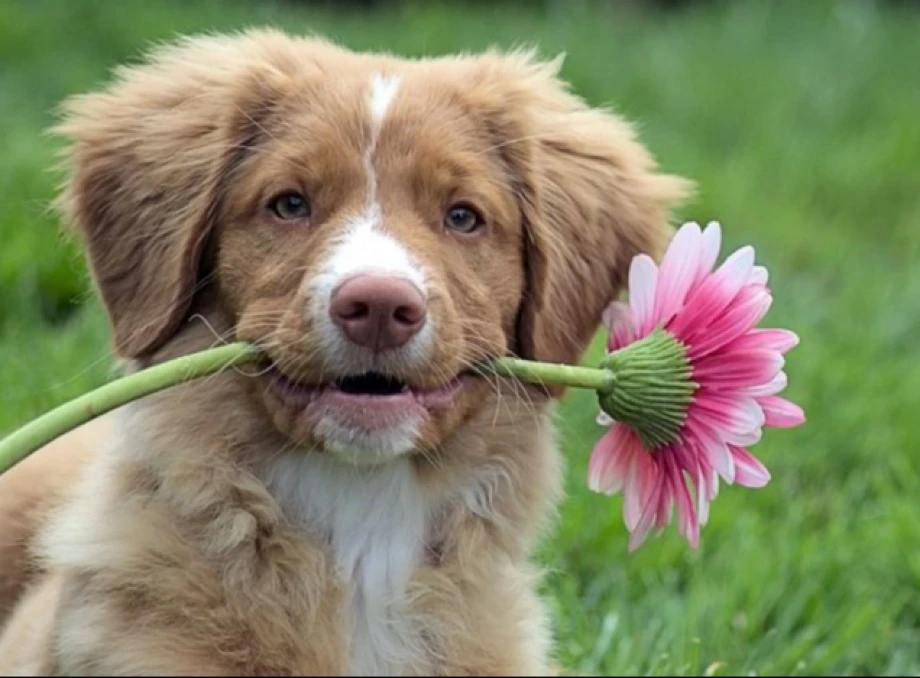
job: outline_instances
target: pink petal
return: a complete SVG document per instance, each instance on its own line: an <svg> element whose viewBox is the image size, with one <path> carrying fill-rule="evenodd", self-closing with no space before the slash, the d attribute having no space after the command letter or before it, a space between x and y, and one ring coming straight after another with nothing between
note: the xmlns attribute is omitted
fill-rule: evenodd
<svg viewBox="0 0 920 678"><path fill-rule="evenodd" d="M658 272L657 268L653 260L647 254L640 254L633 258L630 266L629 277L629 301L632 311L632 316L640 335L643 336L651 331L655 325L654 309Z"/></svg>
<svg viewBox="0 0 920 678"><path fill-rule="evenodd" d="M701 468L696 477L695 483L697 496L697 510L698 520L700 525L707 525L709 518L709 509L710 503L716 496L718 492L718 476L713 469L703 469Z"/></svg>
<svg viewBox="0 0 920 678"><path fill-rule="evenodd" d="M704 461L730 484L734 483L734 476L735 472L733 459L727 446L713 429L707 424L698 419L692 422L688 422L687 437L695 439L694 446L697 455L701 456Z"/></svg>
<svg viewBox="0 0 920 678"><path fill-rule="evenodd" d="M777 351L784 354L799 344L799 338L794 332L783 329L753 329L730 344L727 348L733 350L765 349Z"/></svg>
<svg viewBox="0 0 920 678"><path fill-rule="evenodd" d="M743 448L731 445L730 449L735 462L736 472L736 482L744 487L757 488L763 487L769 482L771 475L764 465Z"/></svg>
<svg viewBox="0 0 920 678"><path fill-rule="evenodd" d="M748 284L760 286L766 286L769 279L769 275L767 269L762 266L754 266L748 280Z"/></svg>
<svg viewBox="0 0 920 678"><path fill-rule="evenodd" d="M772 302L772 298L769 292L764 288L758 288L748 286L741 291L735 301L720 317L713 321L707 331L691 344L689 352L691 359L695 359L713 352L739 337L752 328L764 317Z"/></svg>
<svg viewBox="0 0 920 678"><path fill-rule="evenodd" d="M604 311L602 319L609 332L607 347L608 351L615 351L633 342L637 338L631 309L628 304L621 302L611 302Z"/></svg>
<svg viewBox="0 0 920 678"><path fill-rule="evenodd" d="M704 423L715 432L723 433L727 432L737 435L745 435L763 426L765 422L765 415L760 405L754 398L734 393L713 392L702 388L696 395L688 413L688 425L698 421Z"/></svg>
<svg viewBox="0 0 920 678"><path fill-rule="evenodd" d="M673 518L674 496L666 487L658 504L653 527L660 530L666 528ZM667 477L665 481L667 485Z"/></svg>
<svg viewBox="0 0 920 678"><path fill-rule="evenodd" d="M717 473L730 485L734 483L735 479L735 472L734 461L728 449L727 444L716 438L710 438L706 444L702 447L706 459Z"/></svg>
<svg viewBox="0 0 920 678"><path fill-rule="evenodd" d="M676 501L679 524L679 531L688 541L692 549L698 548L699 539L699 519L684 476L681 471L672 464L669 475L670 489Z"/></svg>
<svg viewBox="0 0 920 678"><path fill-rule="evenodd" d="M693 475L697 474L703 468L711 470L710 465L696 453L694 447L694 439L689 431L681 440L664 448L668 455L674 458L678 467Z"/></svg>
<svg viewBox="0 0 920 678"><path fill-rule="evenodd" d="M628 435L628 428L623 425L614 425L596 444L590 458L588 472L588 486L592 491L611 495L622 489L629 469L632 456L637 453L645 454L644 449L636 449L638 441Z"/></svg>
<svg viewBox="0 0 920 678"><path fill-rule="evenodd" d="M691 289L695 289L705 278L711 274L719 253L721 245L721 225L717 222L710 222L703 231L701 248L697 272L693 283Z"/></svg>
<svg viewBox="0 0 920 678"><path fill-rule="evenodd" d="M765 350L743 350L727 353L719 353L704 357L693 365L693 379L702 386L716 390L723 389L742 389L766 383L772 380L783 367L785 362L781 354L775 351Z"/></svg>
<svg viewBox="0 0 920 678"><path fill-rule="evenodd" d="M789 428L797 426L805 422L805 418L804 411L797 405L787 400L774 395L757 398L757 401L763 409L766 418L765 425L780 428Z"/></svg>
<svg viewBox="0 0 920 678"><path fill-rule="evenodd" d="M646 539L654 524L655 519L658 514L663 501L667 501L666 480L664 474L658 472L639 519L630 531L629 551L632 552L639 548Z"/></svg>
<svg viewBox="0 0 920 678"><path fill-rule="evenodd" d="M606 327L608 331L612 331L622 315L627 312L628 305L623 302L618 301L614 301L609 303L602 313L602 324Z"/></svg>
<svg viewBox="0 0 920 678"><path fill-rule="evenodd" d="M756 397L774 395L786 388L788 381L785 371L781 371L768 382L762 384L741 389L741 393L748 396Z"/></svg>
<svg viewBox="0 0 920 678"><path fill-rule="evenodd" d="M696 276L702 245L702 234L697 223L690 222L680 228L669 245L663 257L659 268L655 304L655 316L659 322L667 322L682 305Z"/></svg>
<svg viewBox="0 0 920 678"><path fill-rule="evenodd" d="M722 432L722 437L727 444L732 445L732 444L743 447L751 446L757 444L762 439L762 425L743 432L727 430Z"/></svg>
<svg viewBox="0 0 920 678"><path fill-rule="evenodd" d="M700 524L704 525L708 522L709 514L709 504L717 497L719 489L719 475L706 459L701 459L692 472L697 494L697 510Z"/></svg>
<svg viewBox="0 0 920 678"><path fill-rule="evenodd" d="M688 341L707 329L712 319L716 317L733 301L745 284L753 266L754 258L754 250L750 247L744 247L732 254L714 274L704 280L687 299L684 307L666 327L679 338Z"/></svg>
<svg viewBox="0 0 920 678"><path fill-rule="evenodd" d="M650 454L643 449L640 453L633 454L625 483L623 508L626 527L631 532L635 530L644 512L652 497L659 475L659 470L657 465Z"/></svg>
<svg viewBox="0 0 920 678"><path fill-rule="evenodd" d="M705 489L703 488L697 487L696 491L697 501L697 509L698 521L701 527L702 527L708 524L710 512L710 503L706 496Z"/></svg>

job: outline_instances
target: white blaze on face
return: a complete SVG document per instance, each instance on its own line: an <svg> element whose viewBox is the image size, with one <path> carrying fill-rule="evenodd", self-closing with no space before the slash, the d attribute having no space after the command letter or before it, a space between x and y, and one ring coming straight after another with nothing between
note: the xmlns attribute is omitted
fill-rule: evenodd
<svg viewBox="0 0 920 678"><path fill-rule="evenodd" d="M378 205L372 205L346 225L323 269L323 276L329 275L328 282L336 286L346 279L358 274L372 273L402 277L407 279L423 291L425 287L425 277L423 271L414 263L408 250L397 240L380 228L381 217Z"/></svg>
<svg viewBox="0 0 920 678"><path fill-rule="evenodd" d="M377 188L376 169L374 165L374 159L381 130L388 110L397 93L400 79L396 76L386 76L379 74L372 77L369 94L368 105L370 116L370 138L364 156L364 160L367 177L367 202L366 211L376 210L379 219L380 210L377 201Z"/></svg>
<svg viewBox="0 0 920 678"><path fill-rule="evenodd" d="M371 95L370 99L371 121L374 126L375 132L378 132L388 109L396 94L400 82L398 76L385 76L378 74L373 77L371 85Z"/></svg>
<svg viewBox="0 0 920 678"><path fill-rule="evenodd" d="M408 280L427 296L426 275L407 247L384 229L382 207L378 197L375 157L388 112L399 92L399 77L376 74L369 81L366 101L370 132L364 152L366 187L364 206L344 223L318 273L305 282L310 314L317 329L325 366L332 374L357 374L373 370L380 371L413 369L426 360L433 344L433 324L430 320L402 349L375 356L365 348L351 344L331 320L329 313L332 295L344 281L358 274L376 274L399 277ZM413 449L419 422L406 422L390 431L356 432L326 416L315 431L332 451L349 448L360 456L384 458L405 454Z"/></svg>

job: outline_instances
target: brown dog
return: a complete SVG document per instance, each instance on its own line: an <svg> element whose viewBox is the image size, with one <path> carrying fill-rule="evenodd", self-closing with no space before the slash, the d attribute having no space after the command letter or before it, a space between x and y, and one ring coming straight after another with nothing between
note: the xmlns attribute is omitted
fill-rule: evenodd
<svg viewBox="0 0 920 678"><path fill-rule="evenodd" d="M18 518L0 529L0 611L12 610L0 646L0 672L123 675L543 674L548 668L549 634L527 553L559 494L559 461L549 420L554 393L476 376L478 360L512 353L545 361L577 361L597 328L603 307L617 295L633 255L658 252L670 234L666 217L687 184L661 174L626 122L585 105L557 80L557 67L520 52L412 61L379 54L356 54L319 40L258 31L231 37L198 37L154 52L145 64L125 69L106 91L74 99L60 131L70 139L71 172L61 204L84 240L95 282L111 318L117 355L140 367L229 340L255 341L268 355L263 365L223 373L139 401L42 451L2 480L3 515ZM25 558L25 545L35 542L36 561Z"/></svg>

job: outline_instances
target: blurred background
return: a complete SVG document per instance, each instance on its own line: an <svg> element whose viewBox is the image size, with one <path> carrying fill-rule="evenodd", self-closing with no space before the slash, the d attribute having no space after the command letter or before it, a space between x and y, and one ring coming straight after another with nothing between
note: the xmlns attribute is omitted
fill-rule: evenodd
<svg viewBox="0 0 920 678"><path fill-rule="evenodd" d="M619 500L589 494L584 484L588 451L602 431L594 423L596 408L590 396L573 393L560 410L559 425L568 463L566 500L539 553L554 617L559 663L570 673L685 675L920 674L920 100L920 2L841 0L738 1L668 0L490 2L179 0L0 0L0 433L111 377L106 326L74 247L62 237L48 207L60 177L52 171L59 142L45 134L61 98L102 85L112 66L137 59L149 44L190 32L231 30L257 24L323 34L356 49L384 49L406 55L436 54L496 46L536 45L545 57L567 52L563 75L590 103L609 106L638 123L644 140L668 170L697 180L700 194L679 216L683 220L722 221L727 248L752 243L770 272L776 302L765 324L794 328L803 342L788 358L789 397L803 405L810 420L802 429L769 432L755 450L773 472L773 482L761 491L724 487L695 553L672 530L628 556ZM598 358L599 343L585 361Z"/></svg>

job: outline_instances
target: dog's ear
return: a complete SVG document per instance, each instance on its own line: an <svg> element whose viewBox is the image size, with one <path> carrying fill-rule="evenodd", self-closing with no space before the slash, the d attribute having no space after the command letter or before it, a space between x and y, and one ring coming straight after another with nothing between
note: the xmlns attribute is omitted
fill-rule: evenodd
<svg viewBox="0 0 920 678"><path fill-rule="evenodd" d="M217 211L222 182L259 127L258 119L283 75L265 59L242 59L247 50L235 43L248 38L195 38L153 52L142 65L121 69L105 91L73 98L65 104L63 122L54 130L69 141L65 154L67 178L58 206L83 240L93 278L113 326L116 354L133 359L150 354L172 335L187 314L199 281L199 263Z"/></svg>
<svg viewBox="0 0 920 678"><path fill-rule="evenodd" d="M637 140L631 125L608 111L592 108L568 91L557 75L562 60L541 64L528 53L516 53L487 62L494 82L501 82L494 94L504 100L494 125L507 139L503 146L507 165L518 168L517 179L523 216L526 286L518 323L517 351L525 358L571 364L579 359L598 329L604 307L618 296L627 283L629 263L636 254L647 253L657 259L670 239L669 211L691 192L690 182L658 172L651 154Z"/></svg>

